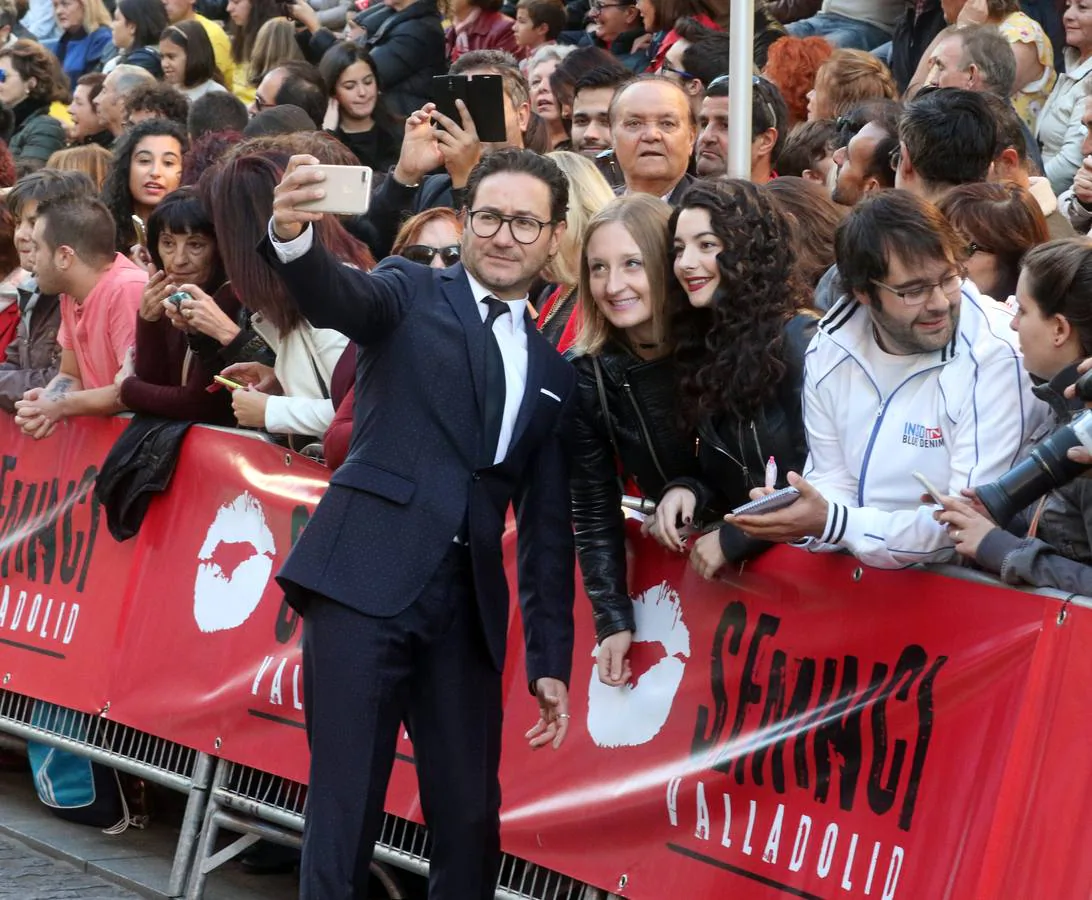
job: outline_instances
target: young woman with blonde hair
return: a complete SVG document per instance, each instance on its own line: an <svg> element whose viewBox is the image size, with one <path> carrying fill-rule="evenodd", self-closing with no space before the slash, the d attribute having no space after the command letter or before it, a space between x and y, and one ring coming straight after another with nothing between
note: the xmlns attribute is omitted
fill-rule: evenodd
<svg viewBox="0 0 1092 900"><path fill-rule="evenodd" d="M835 119L866 101L880 99L897 99L899 94L895 80L887 66L872 54L860 50L838 49L818 68L813 89L807 94L808 106L808 120Z"/></svg>
<svg viewBox="0 0 1092 900"><path fill-rule="evenodd" d="M577 407L572 429L573 452L571 485L576 542L586 592L592 603L599 649L598 669L601 682L618 687L630 679L627 656L635 625L627 587L624 519L621 509L624 480L647 499L657 500L669 481L695 474L692 438L677 425L673 347L670 325L679 294L670 269L669 205L649 195L635 194L615 199L592 218L586 229L580 276L581 329L572 351L577 375Z"/></svg>

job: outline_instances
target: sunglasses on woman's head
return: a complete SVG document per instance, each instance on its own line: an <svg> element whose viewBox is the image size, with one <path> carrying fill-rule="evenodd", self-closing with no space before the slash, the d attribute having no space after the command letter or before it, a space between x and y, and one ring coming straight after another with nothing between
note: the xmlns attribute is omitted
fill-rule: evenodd
<svg viewBox="0 0 1092 900"><path fill-rule="evenodd" d="M438 253L445 267L453 265L460 260L460 248L457 244L439 248L426 245L412 245L405 248L401 255L411 261L429 266Z"/></svg>

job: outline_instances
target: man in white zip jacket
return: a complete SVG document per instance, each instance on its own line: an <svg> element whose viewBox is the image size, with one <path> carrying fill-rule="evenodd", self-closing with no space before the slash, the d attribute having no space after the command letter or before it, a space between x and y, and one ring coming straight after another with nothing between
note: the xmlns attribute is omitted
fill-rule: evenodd
<svg viewBox="0 0 1092 900"><path fill-rule="evenodd" d="M1010 341L1009 314L964 278L962 240L932 204L897 189L861 202L840 226L836 240L837 262L848 293L825 315L805 359L804 416L810 451L803 478L793 474L788 480L802 491L800 499L785 509L764 515L726 517L752 537L775 541L801 542L811 550L848 550L868 565L889 568L953 559L953 541L932 515L935 506L921 504L922 489L911 473L918 470L942 492L958 496L961 489L992 481L1012 467L1033 430L1048 417L1046 406L1033 396L1019 352Z"/></svg>

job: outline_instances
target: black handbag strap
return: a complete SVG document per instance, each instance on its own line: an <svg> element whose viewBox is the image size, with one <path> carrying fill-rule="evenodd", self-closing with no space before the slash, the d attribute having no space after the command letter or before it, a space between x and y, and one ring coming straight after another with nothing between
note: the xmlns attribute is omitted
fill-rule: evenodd
<svg viewBox="0 0 1092 900"><path fill-rule="evenodd" d="M624 483L620 473L621 457L608 406L604 381L598 356L592 356L591 360L596 383L597 393L605 425L614 454L616 463L615 470L615 476L620 494L625 494Z"/></svg>

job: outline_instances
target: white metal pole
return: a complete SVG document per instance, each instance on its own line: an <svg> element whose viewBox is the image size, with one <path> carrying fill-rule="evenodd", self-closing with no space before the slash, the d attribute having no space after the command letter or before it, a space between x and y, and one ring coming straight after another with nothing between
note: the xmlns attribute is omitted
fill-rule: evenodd
<svg viewBox="0 0 1092 900"><path fill-rule="evenodd" d="M728 163L727 173L730 177L749 179L751 174L752 116L752 79L754 72L753 52L754 28L754 0L730 0L730 33L731 37L729 75L730 85L729 114Z"/></svg>

